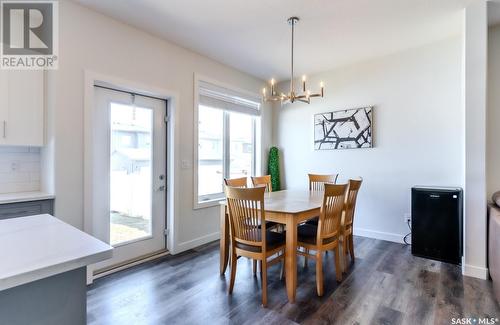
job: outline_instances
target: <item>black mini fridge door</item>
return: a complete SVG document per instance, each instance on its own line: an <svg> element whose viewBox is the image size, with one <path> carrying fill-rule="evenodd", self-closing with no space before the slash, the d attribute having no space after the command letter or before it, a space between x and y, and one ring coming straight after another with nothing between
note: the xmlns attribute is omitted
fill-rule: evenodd
<svg viewBox="0 0 500 325"><path fill-rule="evenodd" d="M414 255L455 264L460 264L462 255L462 190L458 188L443 188L421 187L414 187L412 190L412 254Z"/></svg>

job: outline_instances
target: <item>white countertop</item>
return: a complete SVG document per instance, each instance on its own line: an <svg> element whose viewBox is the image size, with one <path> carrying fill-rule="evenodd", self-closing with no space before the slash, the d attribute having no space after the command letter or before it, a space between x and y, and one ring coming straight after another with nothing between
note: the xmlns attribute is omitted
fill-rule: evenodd
<svg viewBox="0 0 500 325"><path fill-rule="evenodd" d="M54 195L44 192L39 191L35 191L33 192L26 192L10 193L0 194L0 204L12 203L21 202L33 201L49 199L54 199Z"/></svg>
<svg viewBox="0 0 500 325"><path fill-rule="evenodd" d="M104 260L112 257L112 247L105 243L71 226L48 214L0 220L0 291L78 268Z"/></svg>

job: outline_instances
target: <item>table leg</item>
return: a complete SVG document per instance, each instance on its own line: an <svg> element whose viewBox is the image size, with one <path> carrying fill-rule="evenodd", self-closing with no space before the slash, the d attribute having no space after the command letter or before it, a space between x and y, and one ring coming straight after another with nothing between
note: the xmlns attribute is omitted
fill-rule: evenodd
<svg viewBox="0 0 500 325"><path fill-rule="evenodd" d="M295 302L296 289L297 283L297 260L296 256L297 244L297 225L293 216L287 216L286 225L286 247L285 264L286 284L288 299L291 303Z"/></svg>
<svg viewBox="0 0 500 325"><path fill-rule="evenodd" d="M221 204L220 209L220 274L222 275L224 274L228 264L229 254L229 223L228 216L226 212L226 206Z"/></svg>

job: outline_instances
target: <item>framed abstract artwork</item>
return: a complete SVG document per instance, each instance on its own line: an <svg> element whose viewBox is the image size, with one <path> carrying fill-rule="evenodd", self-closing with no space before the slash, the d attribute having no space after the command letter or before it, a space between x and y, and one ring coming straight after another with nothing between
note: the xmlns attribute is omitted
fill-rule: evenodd
<svg viewBox="0 0 500 325"><path fill-rule="evenodd" d="M359 148L372 148L372 117L373 107L366 107L351 109L322 113L314 115L314 150L350 149Z"/></svg>

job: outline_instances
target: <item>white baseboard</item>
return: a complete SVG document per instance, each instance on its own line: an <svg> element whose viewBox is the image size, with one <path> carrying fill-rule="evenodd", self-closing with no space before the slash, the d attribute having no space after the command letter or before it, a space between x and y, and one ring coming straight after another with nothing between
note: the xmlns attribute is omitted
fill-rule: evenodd
<svg viewBox="0 0 500 325"><path fill-rule="evenodd" d="M89 265L86 267L87 273L87 285L92 284L96 279L127 269L132 267L152 260L157 259L170 254L168 251L161 251L150 256L128 263L124 264L120 266L98 274L94 275L95 268L94 270L95 265Z"/></svg>
<svg viewBox="0 0 500 325"><path fill-rule="evenodd" d="M462 264L462 274L466 276L477 278L485 280L488 279L488 270L487 268L470 265L463 263Z"/></svg>
<svg viewBox="0 0 500 325"><path fill-rule="evenodd" d="M362 228L354 228L354 235L371 238L389 241L399 243L403 243L402 239L404 235L399 234L376 231ZM464 263L464 259L462 257L462 275L482 279L488 279L489 274L487 268L470 265Z"/></svg>
<svg viewBox="0 0 500 325"><path fill-rule="evenodd" d="M403 239L404 235L400 234L392 233L377 231L372 230L363 228L354 228L354 235L358 236L371 238L389 241L399 243L403 243Z"/></svg>
<svg viewBox="0 0 500 325"><path fill-rule="evenodd" d="M95 275L93 275L93 280L124 270L153 260L158 259L162 257L171 254L167 251L164 251L157 254L155 254L145 258L141 258L140 260L134 261L123 265Z"/></svg>
<svg viewBox="0 0 500 325"><path fill-rule="evenodd" d="M187 241L179 243L178 244L175 250L175 254L180 253L187 250L195 248L208 243L219 239L220 237L220 232L216 232L206 235Z"/></svg>
<svg viewBox="0 0 500 325"><path fill-rule="evenodd" d="M400 234L377 231L367 229L363 228L354 228L354 235L358 236L371 238L399 243L403 243L402 239L404 235ZM178 244L175 251L175 254L180 253L187 250L192 249L216 240L220 238L220 232L215 232L213 233L184 242ZM479 267L462 263L462 271L463 275L477 278L482 279L488 279L488 269L483 267Z"/></svg>
<svg viewBox="0 0 500 325"><path fill-rule="evenodd" d="M206 235L187 241L179 243L175 249L170 251L173 254L177 254L187 250L192 249L216 240L220 238L220 232L215 232L210 234ZM376 231L360 228L354 228L354 235L371 238L389 241L399 243L403 243L402 239L404 235L399 234Z"/></svg>

